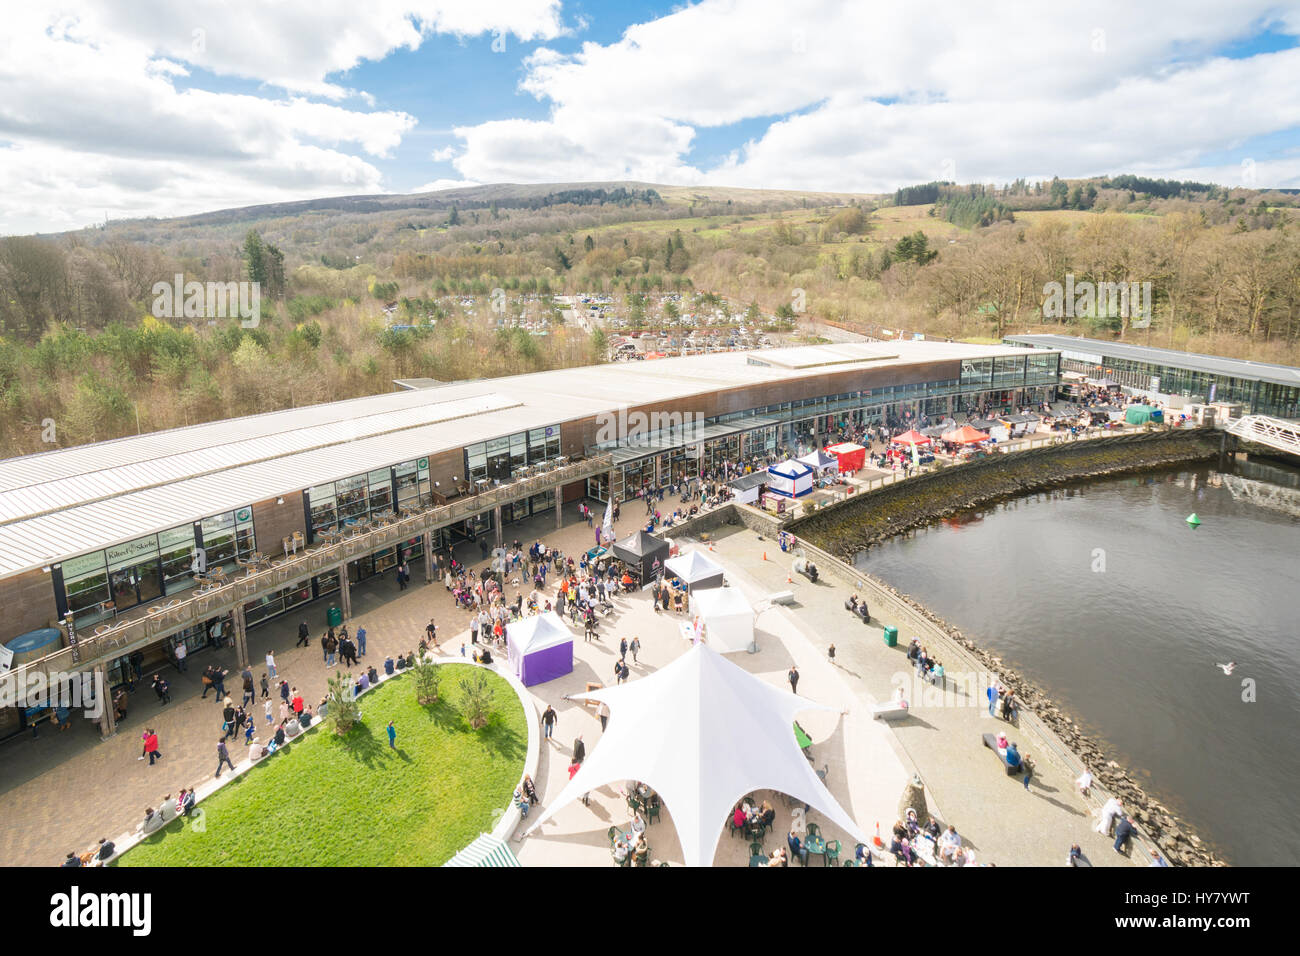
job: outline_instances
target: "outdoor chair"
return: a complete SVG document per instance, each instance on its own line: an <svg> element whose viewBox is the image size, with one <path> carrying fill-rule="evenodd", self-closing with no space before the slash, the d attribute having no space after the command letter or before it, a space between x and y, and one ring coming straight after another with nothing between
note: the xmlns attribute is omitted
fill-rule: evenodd
<svg viewBox="0 0 1300 956"><path fill-rule="evenodd" d="M766 854L760 841L754 841L749 844L749 848L751 856L756 856L765 857Z"/></svg>
<svg viewBox="0 0 1300 956"><path fill-rule="evenodd" d="M806 826L806 835L810 837L813 836L819 836L820 833L818 825L814 823L808 823Z"/></svg>
<svg viewBox="0 0 1300 956"><path fill-rule="evenodd" d="M838 840L826 840L825 859L828 865L835 865L839 862L840 844Z"/></svg>
<svg viewBox="0 0 1300 956"><path fill-rule="evenodd" d="M744 826L738 827L735 824L734 818L729 818L728 823L729 831L731 836L735 836L742 833L744 829Z"/></svg>
<svg viewBox="0 0 1300 956"><path fill-rule="evenodd" d="M659 819L662 808L661 804L655 803L653 804L647 804L645 807L646 820L647 826L651 825Z"/></svg>

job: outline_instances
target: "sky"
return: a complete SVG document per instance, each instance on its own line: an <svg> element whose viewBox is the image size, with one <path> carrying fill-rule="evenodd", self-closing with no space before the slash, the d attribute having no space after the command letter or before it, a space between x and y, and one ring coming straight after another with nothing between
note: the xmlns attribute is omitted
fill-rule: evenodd
<svg viewBox="0 0 1300 956"><path fill-rule="evenodd" d="M943 0L828 2L821 0L709 0L680 4L554 0L50 0L7 4L0 30L0 235L58 231L138 216L166 217L267 202L360 194L421 192L472 184L612 181L876 193L934 179L991 183L1125 173L1259 187L1300 187L1300 4L1248 0L1133 3L1129 0Z"/></svg>

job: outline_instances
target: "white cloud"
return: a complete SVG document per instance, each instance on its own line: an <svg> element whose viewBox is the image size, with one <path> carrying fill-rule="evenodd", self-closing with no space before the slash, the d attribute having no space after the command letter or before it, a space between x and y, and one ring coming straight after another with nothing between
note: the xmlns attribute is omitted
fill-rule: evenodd
<svg viewBox="0 0 1300 956"><path fill-rule="evenodd" d="M573 55L542 47L527 61L521 88L553 107L548 121L499 120L456 130L466 149L453 163L460 172L485 180L541 181L618 178L796 188L876 191L939 177L954 167L959 180L1003 181L1020 176L1196 168L1199 154L1235 149L1252 138L1300 126L1300 60L1296 51L1235 60L1211 57L1211 51L1256 34L1268 24L1281 33L1300 34L1300 13L1270 0L1133 5L1119 0L1072 0L1042 8L1010 0L978 5L949 0L920 11L907 5L843 4L826 0L707 0L629 29L616 44L586 43ZM784 115L715 168L699 170L687 160L695 129Z"/></svg>
<svg viewBox="0 0 1300 956"><path fill-rule="evenodd" d="M373 96L355 94L366 108L352 109L338 103L347 92L330 78L366 59L380 58L397 47L416 47L431 32L462 35L499 31L520 38L547 38L560 34L558 0L518 0L489 4L458 0L380 0L367 4L322 0L265 3L254 0L197 0L184 6L156 0L125 4L94 0L56 0L54 6L10 4L0 39L0 233L62 230L113 217L176 215L261 202L386 191L378 161L390 156L417 119L401 111L375 110ZM266 95L211 91L209 73L241 76L296 92Z"/></svg>
<svg viewBox="0 0 1300 956"><path fill-rule="evenodd" d="M453 146L449 146L434 151L430 154L430 158L436 162L444 162L453 158L457 153L457 148Z"/></svg>

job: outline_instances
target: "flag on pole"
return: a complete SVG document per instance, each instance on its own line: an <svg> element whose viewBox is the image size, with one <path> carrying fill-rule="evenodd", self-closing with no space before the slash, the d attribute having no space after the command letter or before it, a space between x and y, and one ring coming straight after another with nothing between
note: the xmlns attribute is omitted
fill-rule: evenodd
<svg viewBox="0 0 1300 956"><path fill-rule="evenodd" d="M606 542L612 541L614 537L613 526L613 499L611 495L607 505L602 523L602 533Z"/></svg>

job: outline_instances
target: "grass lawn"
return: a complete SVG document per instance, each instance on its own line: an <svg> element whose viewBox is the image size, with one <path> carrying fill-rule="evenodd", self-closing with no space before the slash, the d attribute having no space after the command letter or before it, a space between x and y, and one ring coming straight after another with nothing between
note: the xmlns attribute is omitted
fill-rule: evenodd
<svg viewBox="0 0 1300 956"><path fill-rule="evenodd" d="M522 775L528 734L524 708L504 678L488 673L495 694L492 721L479 731L471 731L461 713L459 680L474 669L468 665L445 664L437 705L420 707L410 674L390 680L361 698L362 722L340 739L326 721L289 745L287 751L267 758L200 804L202 832L195 832L189 821L176 820L126 853L119 866L439 866L493 824L493 811L505 807ZM393 719L398 733L396 751L389 749L385 725Z"/></svg>

